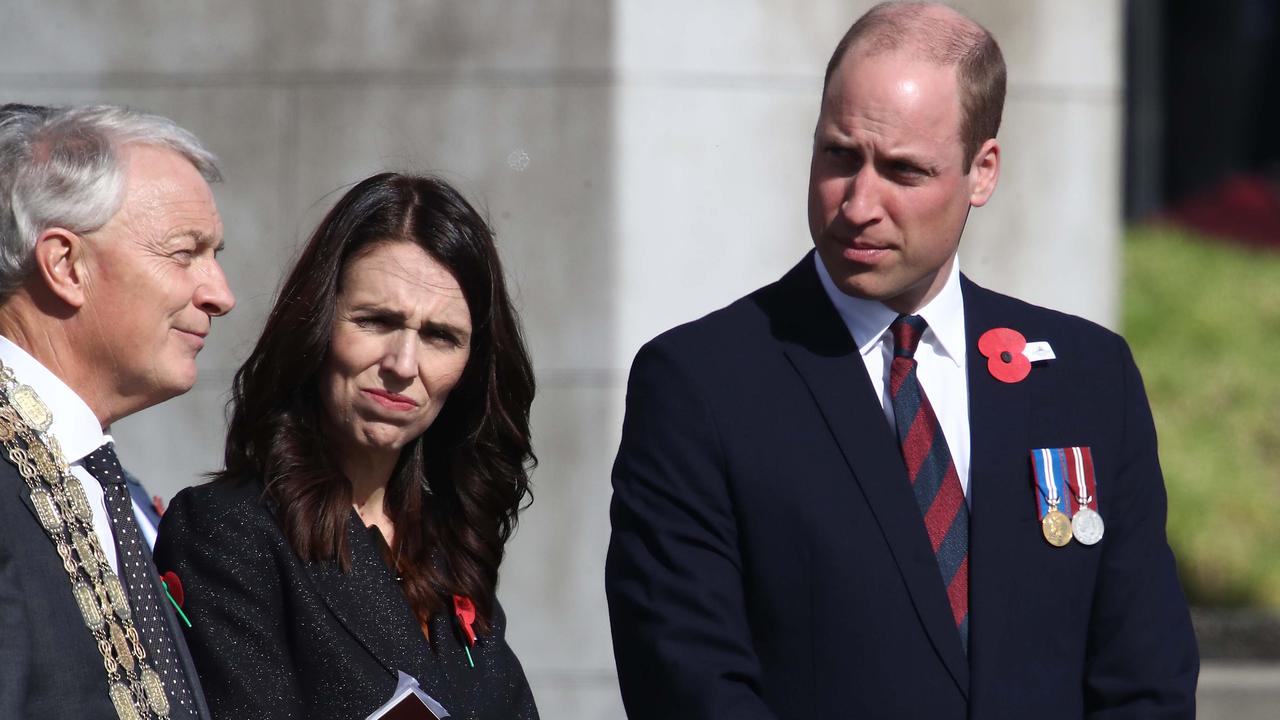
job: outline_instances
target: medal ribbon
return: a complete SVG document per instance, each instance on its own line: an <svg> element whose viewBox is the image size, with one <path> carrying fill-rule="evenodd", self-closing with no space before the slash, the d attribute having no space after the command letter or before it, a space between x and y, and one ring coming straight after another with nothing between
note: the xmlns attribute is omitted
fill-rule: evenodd
<svg viewBox="0 0 1280 720"><path fill-rule="evenodd" d="M1098 500L1096 495L1094 470L1090 447L1073 447L1064 449L1064 453L1070 475L1075 481L1072 488L1073 496L1070 503L1071 516L1081 508L1086 507L1098 512Z"/></svg>
<svg viewBox="0 0 1280 720"><path fill-rule="evenodd" d="M1063 510L1061 501L1064 495L1069 495L1066 489L1067 468L1064 448L1042 448L1031 451L1031 455L1037 487L1038 518L1042 519L1053 509Z"/></svg>

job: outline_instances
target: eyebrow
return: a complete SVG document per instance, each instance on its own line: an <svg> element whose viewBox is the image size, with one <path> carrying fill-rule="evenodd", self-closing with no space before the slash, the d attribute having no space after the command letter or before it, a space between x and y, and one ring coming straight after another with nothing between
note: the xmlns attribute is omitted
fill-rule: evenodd
<svg viewBox="0 0 1280 720"><path fill-rule="evenodd" d="M385 308L375 304L364 304L354 306L350 309L350 313L370 313L394 322L405 323L407 318L403 313ZM470 336L470 331L464 329L459 326L446 322L431 320L423 325L422 329L441 330L450 332L465 339Z"/></svg>
<svg viewBox="0 0 1280 720"><path fill-rule="evenodd" d="M212 246L215 252L219 252L225 249L226 245L225 238L219 240L212 235L200 230L194 229L179 231L172 237L188 237L195 241L197 245Z"/></svg>
<svg viewBox="0 0 1280 720"><path fill-rule="evenodd" d="M918 166L922 169L927 171L931 174L936 174L940 171L941 165L938 161L912 151L889 151L884 153L882 157L886 160L892 162L902 162Z"/></svg>

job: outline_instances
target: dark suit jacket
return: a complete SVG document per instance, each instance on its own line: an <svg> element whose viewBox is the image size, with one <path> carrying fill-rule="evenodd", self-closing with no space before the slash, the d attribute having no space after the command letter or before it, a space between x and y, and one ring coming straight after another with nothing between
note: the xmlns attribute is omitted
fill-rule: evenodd
<svg viewBox="0 0 1280 720"><path fill-rule="evenodd" d="M963 278L971 429L970 652L965 656L897 444L854 344L806 258L784 278L718 312L664 334L641 349L632 368L622 442L614 469L613 530L606 570L606 584L623 699L631 719L904 718L1193 718L1198 655L1164 529L1166 504L1152 420L1138 373L1123 339L1091 323L989 292ZM1107 536L1096 546L1051 547L1040 535L1029 449L1090 445ZM1008 327L1052 344L1057 356L1014 385L994 380L976 346L979 335L993 327Z"/></svg>
<svg viewBox="0 0 1280 720"><path fill-rule="evenodd" d="M109 695L102 658L76 604L60 557L37 519L25 482L0 450L0 718L117 720ZM172 609L165 608L181 663L195 691L196 708L201 718L209 718L196 673Z"/></svg>
<svg viewBox="0 0 1280 720"><path fill-rule="evenodd" d="M534 700L520 665L504 639L505 619L499 607L492 636L481 636L472 651L476 666L470 668L458 636L447 617L438 614L431 622L432 644L428 644L408 604L367 530L352 512L347 531L353 562L349 573L341 573L335 563L303 563L293 551L255 481L233 485L214 483L180 491L164 514L155 553L160 569L176 571L185 589L184 609L194 626L185 631L216 720L269 719L348 720L364 718L392 697L398 670L408 673L455 718L504 720L537 718Z"/></svg>

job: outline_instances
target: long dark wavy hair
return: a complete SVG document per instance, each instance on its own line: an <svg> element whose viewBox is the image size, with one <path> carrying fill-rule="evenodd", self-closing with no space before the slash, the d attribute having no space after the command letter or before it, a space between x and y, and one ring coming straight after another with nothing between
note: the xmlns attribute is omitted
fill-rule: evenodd
<svg viewBox="0 0 1280 720"><path fill-rule="evenodd" d="M473 208L452 186L437 178L385 173L361 181L342 197L315 230L284 285L251 356L236 373L228 406L230 417L223 470L214 476L216 482L240 482L259 477L293 549L305 561L332 561L349 569L348 523L352 521L352 490L324 436L318 377L328 354L342 271L348 262L376 243L412 241L454 274L465 296L473 327L469 361L444 407L426 432L403 448L386 491L386 511L396 526L394 556L401 560L402 589L421 623L448 606L454 594L470 597L476 605L481 629L487 630L493 613L499 564L525 498L530 498L528 473L536 461L530 444L529 413L535 390L532 367L506 287L490 228Z"/></svg>

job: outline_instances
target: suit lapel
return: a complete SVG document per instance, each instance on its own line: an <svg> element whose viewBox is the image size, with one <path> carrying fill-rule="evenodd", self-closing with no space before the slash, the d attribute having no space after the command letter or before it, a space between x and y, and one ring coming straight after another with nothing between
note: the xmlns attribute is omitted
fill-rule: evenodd
<svg viewBox="0 0 1280 720"><path fill-rule="evenodd" d="M977 349L977 341L985 331L1011 322L1008 318L1000 319L992 294L963 279L961 284L965 302L971 448L970 599L971 657L976 664L992 654L1001 641L1000 628L1009 626L1006 619L1023 610L1013 606L1018 571L1024 561L1019 556L1019 550L1036 541L1039 529L1034 525L1034 499L1028 478L1029 426L1036 369L1026 381L1010 384L995 379L987 368L987 360Z"/></svg>
<svg viewBox="0 0 1280 720"><path fill-rule="evenodd" d="M785 326L777 327L785 354L810 391L884 535L910 595L917 614L934 647L962 693L968 694L969 678L968 667L937 564L896 443L856 346L817 278L810 255L779 282L778 309L789 316Z"/></svg>
<svg viewBox="0 0 1280 720"><path fill-rule="evenodd" d="M428 650L420 627L392 574L388 570L370 534L353 511L347 523L348 545L351 551L351 566L349 572L343 573L334 562L305 563L306 568L324 602L347 631L394 677L398 669L417 677L426 691L436 697L441 697L441 687L430 687L445 682L443 667L435 667L431 673L423 673L418 669L432 662L432 654Z"/></svg>
<svg viewBox="0 0 1280 720"><path fill-rule="evenodd" d="M22 503L37 521L39 521L39 516L31 499L29 490L24 484L17 487L17 493Z"/></svg>

